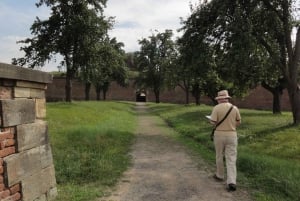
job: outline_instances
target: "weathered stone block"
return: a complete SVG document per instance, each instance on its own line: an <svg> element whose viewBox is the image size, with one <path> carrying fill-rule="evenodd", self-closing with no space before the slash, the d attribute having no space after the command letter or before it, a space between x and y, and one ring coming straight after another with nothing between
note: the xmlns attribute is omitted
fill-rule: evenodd
<svg viewBox="0 0 300 201"><path fill-rule="evenodd" d="M57 196L55 174L51 149L48 139L47 126L46 122L37 119L46 119L46 107L45 92L48 83L52 82L52 75L47 73L23 68L8 64L4 64L0 62L0 201L15 201L19 200L26 201L48 201Z"/></svg>
<svg viewBox="0 0 300 201"><path fill-rule="evenodd" d="M30 88L25 88L15 87L14 90L14 97L17 98L30 98Z"/></svg>
<svg viewBox="0 0 300 201"><path fill-rule="evenodd" d="M29 81L43 83L51 83L52 81L52 75L48 73L30 69L17 66L9 64L1 63L0 64L0 72L1 78L11 79L18 80Z"/></svg>
<svg viewBox="0 0 300 201"><path fill-rule="evenodd" d="M32 88L39 89L43 89L43 90L47 89L47 85L42 83L33 82L25 81L16 81L16 86L19 87Z"/></svg>
<svg viewBox="0 0 300 201"><path fill-rule="evenodd" d="M34 122L35 120L35 113L36 115L35 108L35 104L34 100L28 99L19 99L15 100L0 100L0 110L2 111L1 124L0 126L5 127L13 126L21 124L30 123Z"/></svg>
<svg viewBox="0 0 300 201"><path fill-rule="evenodd" d="M47 130L47 125L45 121L38 120L35 123L18 125L17 128L17 134L16 132L17 142L18 152L22 152L22 151L26 150L43 145L47 143L48 143Z"/></svg>
<svg viewBox="0 0 300 201"><path fill-rule="evenodd" d="M42 195L38 198L37 198L32 201L47 201L46 195L44 194Z"/></svg>
<svg viewBox="0 0 300 201"><path fill-rule="evenodd" d="M47 145L40 146L40 150L41 162L41 167L44 168L53 164L52 150L50 144L45 144Z"/></svg>
<svg viewBox="0 0 300 201"><path fill-rule="evenodd" d="M5 170L4 175L7 186L11 186L21 182L23 179L33 174L41 169L40 154L40 149L39 147L17 154L11 155L7 157L4 158L4 162Z"/></svg>
<svg viewBox="0 0 300 201"><path fill-rule="evenodd" d="M56 186L56 184L54 166L52 165L28 177L24 178L23 182L22 183L23 201L30 201L34 200L38 198L43 194L46 194L48 191Z"/></svg>
<svg viewBox="0 0 300 201"><path fill-rule="evenodd" d="M6 87L0 86L0 99L12 99L12 88L10 87Z"/></svg>
<svg viewBox="0 0 300 201"><path fill-rule="evenodd" d="M55 188L51 188L47 193L46 196L47 194L47 201L50 201L55 200L56 196L57 198L58 192L56 186Z"/></svg>
<svg viewBox="0 0 300 201"><path fill-rule="evenodd" d="M37 99L35 100L36 106L36 118L41 119L47 118L46 117L46 99Z"/></svg>
<svg viewBox="0 0 300 201"><path fill-rule="evenodd" d="M26 88L20 87L15 87L14 90L14 97L17 98L45 98L45 90L39 89Z"/></svg>

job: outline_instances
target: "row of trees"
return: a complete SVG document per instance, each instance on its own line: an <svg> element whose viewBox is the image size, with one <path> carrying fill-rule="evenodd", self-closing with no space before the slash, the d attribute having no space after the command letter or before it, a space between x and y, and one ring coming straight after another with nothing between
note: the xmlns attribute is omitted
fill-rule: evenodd
<svg viewBox="0 0 300 201"><path fill-rule="evenodd" d="M159 92L167 87L181 86L186 92L186 102L190 101L188 95L191 91L198 104L200 95L207 95L213 100L217 91L226 88L233 94L237 96L242 96L251 88L261 85L271 92L274 98L273 113L280 113L280 99L283 89L287 88L292 110L294 124L300 124L300 88L299 83L300 47L300 27L297 18L297 1L289 0L251 0L247 1L241 0L213 0L209 1L199 1L199 5L191 8L191 14L186 20L182 20L182 29L183 35L176 42L172 41L172 33L169 29L162 33L153 34L147 39L139 40L141 46L140 51L136 53L136 60L141 75L138 81L147 87L152 89L159 103Z"/></svg>
<svg viewBox="0 0 300 201"><path fill-rule="evenodd" d="M139 40L140 50L134 53L135 64L140 73L136 81L140 88L147 88L152 89L158 102L161 91L168 87L180 86L186 93L186 101L188 104L190 91L199 105L200 95L207 95L213 100L217 91L224 88L228 89L232 95L242 96L250 89L260 84L272 93L274 98L273 113L280 113L280 98L283 88L288 90L295 125L300 123L300 90L299 83L300 47L300 30L296 15L297 7L295 0L234 0L217 0L205 1L199 0L199 4L191 9L191 15L181 23L183 35L175 41L172 40L173 34L170 29L162 33L153 33L150 37ZM89 99L89 92L91 85L95 86L99 99L101 90L105 94L111 81L115 80L124 86L127 76L127 71L125 65L125 53L122 49L123 45L114 38L109 37L108 30L112 29L114 21L112 17L105 17L103 13L107 0L39 0L37 7L45 5L51 8L51 14L48 20L41 20L37 18L31 27L33 37L19 42L26 45L20 49L26 53L23 58L13 59L13 64L26 65L32 68L43 65L58 54L63 56L62 66L66 67L66 101L72 101L72 79L78 75L86 85L86 99Z"/></svg>
<svg viewBox="0 0 300 201"><path fill-rule="evenodd" d="M25 64L31 68L43 66L48 61L52 59L57 55L63 56L61 66L66 68L66 101L71 102L72 98L72 79L79 76L86 85L85 89L86 99L89 99L89 91L92 84L96 87L98 100L102 90L104 97L111 81L114 80L124 85L126 80L127 74L124 57L126 52L122 49L125 44L117 42L116 38L109 38L108 31L113 27L114 19L111 17L105 17L103 13L107 0L40 0L36 5L39 7L44 5L50 7L51 11L50 17L46 20L42 20L37 17L31 28L32 37L18 42L26 45L20 49L26 53L23 58L13 59L13 64L24 66Z"/></svg>

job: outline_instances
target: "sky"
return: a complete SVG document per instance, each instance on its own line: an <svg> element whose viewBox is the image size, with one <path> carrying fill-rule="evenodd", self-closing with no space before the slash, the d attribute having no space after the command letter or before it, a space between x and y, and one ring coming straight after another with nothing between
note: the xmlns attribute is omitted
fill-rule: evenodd
<svg viewBox="0 0 300 201"><path fill-rule="evenodd" d="M183 26L180 23L180 18L186 19L190 14L190 4L195 5L200 1L198 0L108 0L107 5L104 11L105 16L110 16L115 17L115 24L113 29L109 33L111 37L116 37L119 42L123 42L125 45L124 50L127 52L138 51L139 49L138 40L149 37L155 30L162 32L167 29L172 29L176 37L181 35L176 31ZM50 13L49 8L43 7L37 8L35 5L39 0L0 0L0 62L5 63L11 63L11 59L21 57L25 54L19 50L22 44L16 44L17 41L32 37L30 32L30 28L36 17L43 19L47 19ZM56 63L54 59L39 70L46 71L57 71L57 67L60 59L58 56Z"/></svg>

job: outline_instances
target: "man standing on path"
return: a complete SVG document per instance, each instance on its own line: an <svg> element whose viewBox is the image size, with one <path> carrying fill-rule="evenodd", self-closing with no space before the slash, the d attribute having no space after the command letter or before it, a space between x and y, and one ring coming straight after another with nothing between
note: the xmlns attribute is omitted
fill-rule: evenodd
<svg viewBox="0 0 300 201"><path fill-rule="evenodd" d="M214 142L216 154L216 173L213 177L218 181L224 181L224 168L223 159L225 154L226 165L227 171L227 191L236 191L236 177L237 173L236 169L237 149L237 135L236 128L241 122L241 117L238 108L230 103L229 102L230 97L227 90L223 90L218 92L218 96L214 99L219 103L212 110L210 122L215 126L214 138Z"/></svg>

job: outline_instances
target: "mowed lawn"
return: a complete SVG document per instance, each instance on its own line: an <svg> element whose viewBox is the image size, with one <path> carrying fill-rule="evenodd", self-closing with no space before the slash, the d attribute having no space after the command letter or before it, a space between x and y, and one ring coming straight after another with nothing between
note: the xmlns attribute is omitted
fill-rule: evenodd
<svg viewBox="0 0 300 201"><path fill-rule="evenodd" d="M59 194L57 201L94 201L98 197L103 196L107 189L115 185L118 180L130 164L129 150L134 138L134 134L137 124L137 118L134 109L135 103L125 102L88 102L59 103L47 103L47 119L49 127L49 132L54 160ZM291 126L292 117L290 112L285 112L281 115L273 115L271 111L262 111L241 109L242 124L238 129L239 136L238 159L238 186L252 191L254 200L259 201L291 201L300 200L300 127ZM210 115L212 107L204 105L197 106L193 105L187 106L183 105L159 103L161 104L147 103L152 113L161 117L178 132L176 138L184 143L196 152L214 168L214 147L209 138L211 127L204 115Z"/></svg>
<svg viewBox="0 0 300 201"><path fill-rule="evenodd" d="M136 116L133 107L134 103L100 102L94 102L55 103L47 103L47 118L49 129L50 142L51 142L59 194L57 201L91 201L102 195L107 188L115 184L122 174L130 164L130 159L128 155L129 149L133 139L136 126Z"/></svg>
<svg viewBox="0 0 300 201"><path fill-rule="evenodd" d="M242 124L238 129L239 141L237 166L238 170L238 185L253 189L253 195L255 200L262 201L293 201L300 200L300 126L292 126L292 116L291 112L285 112L281 115L273 115L271 111L264 111L240 109L242 117ZM160 116L181 135L181 139L198 152L210 163L214 166L214 147L209 137L211 130L211 126L205 117L211 113L212 107L203 105L199 106L188 106L172 104L150 104L153 113Z"/></svg>

